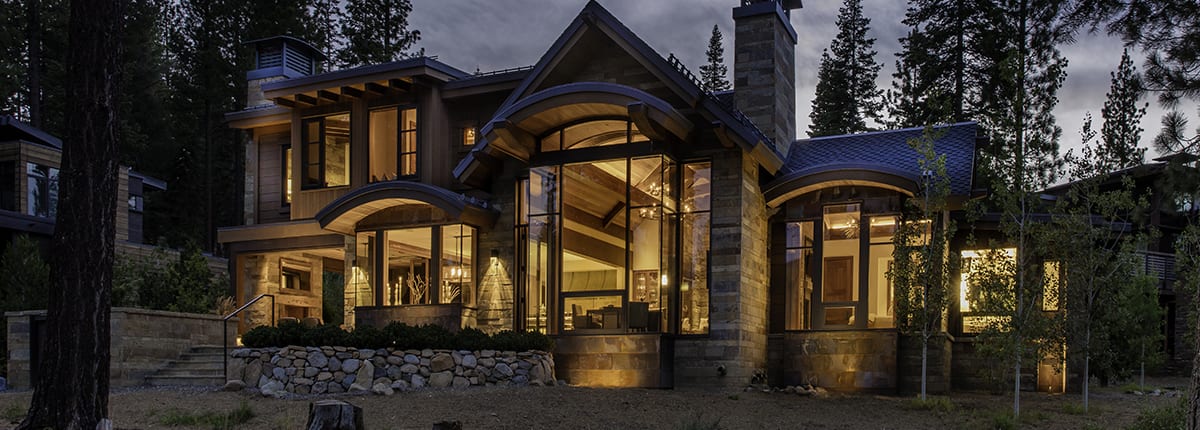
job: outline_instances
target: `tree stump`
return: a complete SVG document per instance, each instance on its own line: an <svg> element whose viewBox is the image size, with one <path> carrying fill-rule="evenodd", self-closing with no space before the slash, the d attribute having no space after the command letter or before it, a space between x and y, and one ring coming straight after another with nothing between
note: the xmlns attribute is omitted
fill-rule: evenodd
<svg viewBox="0 0 1200 430"><path fill-rule="evenodd" d="M362 408L339 400L320 400L310 403L308 423L305 429L312 430L364 430Z"/></svg>
<svg viewBox="0 0 1200 430"><path fill-rule="evenodd" d="M461 430L463 429L462 425L460 421L443 421L432 424L432 430Z"/></svg>

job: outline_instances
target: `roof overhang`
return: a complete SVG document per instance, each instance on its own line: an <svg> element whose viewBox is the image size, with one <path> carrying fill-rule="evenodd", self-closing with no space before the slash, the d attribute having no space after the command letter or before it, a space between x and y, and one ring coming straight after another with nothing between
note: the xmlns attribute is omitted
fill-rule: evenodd
<svg viewBox="0 0 1200 430"><path fill-rule="evenodd" d="M380 211L394 207L408 205L429 206L440 210L446 214L447 218L477 227L491 228L499 214L485 203L439 187L423 183L406 181L388 181L372 184L355 190L330 203L319 211L314 217L320 227L325 230L350 235L356 232L358 223L365 218Z"/></svg>
<svg viewBox="0 0 1200 430"><path fill-rule="evenodd" d="M463 183L478 183L479 175L485 174L486 160L508 156L526 163L535 151L538 136L564 125L592 118L615 117L627 117L636 124L640 132L655 141L687 141L695 125L685 116L665 101L638 89L619 84L595 82L565 84L542 90L516 102L496 114L490 122L481 129L482 140L456 168L454 173Z"/></svg>
<svg viewBox="0 0 1200 430"><path fill-rule="evenodd" d="M285 107L275 105L268 103L268 104L239 111L231 112L225 114L225 121L231 128L244 129L248 129L273 125L286 124L291 121L291 110Z"/></svg>
<svg viewBox="0 0 1200 430"><path fill-rule="evenodd" d="M861 186L885 189L913 196L919 189L920 180L907 173L883 166L846 164L819 167L782 176L765 187L764 196L768 207L778 207L793 198L822 189L841 186Z"/></svg>

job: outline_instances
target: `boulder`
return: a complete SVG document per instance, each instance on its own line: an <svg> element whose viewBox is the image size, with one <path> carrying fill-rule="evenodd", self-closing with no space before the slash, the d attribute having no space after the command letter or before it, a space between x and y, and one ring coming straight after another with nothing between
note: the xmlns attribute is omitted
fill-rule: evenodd
<svg viewBox="0 0 1200 430"><path fill-rule="evenodd" d="M470 386L471 382L466 378L460 376L453 378L452 386L455 388L465 388Z"/></svg>
<svg viewBox="0 0 1200 430"><path fill-rule="evenodd" d="M422 388L426 386L426 379L420 375L416 375L414 374L411 378L411 387L415 389Z"/></svg>
<svg viewBox="0 0 1200 430"><path fill-rule="evenodd" d="M429 386L437 388L443 388L448 387L453 383L454 375L449 371L441 371L443 372L432 373L429 380Z"/></svg>
<svg viewBox="0 0 1200 430"><path fill-rule="evenodd" d="M361 363L356 374L356 381L364 385L369 387L372 381L376 378L373 365L369 360Z"/></svg>
<svg viewBox="0 0 1200 430"><path fill-rule="evenodd" d="M411 354L406 354L403 359L405 363L407 363L417 365L421 363L421 359L417 355Z"/></svg>
<svg viewBox="0 0 1200 430"><path fill-rule="evenodd" d="M310 404L308 421L305 428L309 430L361 430L365 428L363 422L363 412L361 408L340 400L319 400Z"/></svg>
<svg viewBox="0 0 1200 430"><path fill-rule="evenodd" d="M430 371L436 373L452 369L455 367L455 363L452 357L449 354L441 353L432 358L430 362Z"/></svg>
<svg viewBox="0 0 1200 430"><path fill-rule="evenodd" d="M322 353L314 353L309 355L307 359L308 363L313 367L320 368L324 368L329 362L328 358Z"/></svg>
<svg viewBox="0 0 1200 430"><path fill-rule="evenodd" d="M409 383L405 381L401 380L397 380L392 382L390 386L393 390L400 391L407 391L410 387Z"/></svg>
<svg viewBox="0 0 1200 430"><path fill-rule="evenodd" d="M316 379L319 381L326 381L333 378L333 374L329 372L325 371L321 372L320 372L316 375Z"/></svg>
<svg viewBox="0 0 1200 430"><path fill-rule="evenodd" d="M348 392L352 394L356 394L369 392L370 390L368 387L358 383L354 383L349 386Z"/></svg>
<svg viewBox="0 0 1200 430"><path fill-rule="evenodd" d="M274 380L269 380L260 390L262 395L266 397L279 397L285 393L285 386L282 382Z"/></svg>
<svg viewBox="0 0 1200 430"><path fill-rule="evenodd" d="M245 360L238 358L226 358L227 362L226 375L226 380L242 380L246 364Z"/></svg>
<svg viewBox="0 0 1200 430"><path fill-rule="evenodd" d="M505 377L513 377L514 373L513 369L508 365L504 363L497 363L494 368L496 372Z"/></svg>
<svg viewBox="0 0 1200 430"><path fill-rule="evenodd" d="M306 378L312 378L319 374L320 370L318 368L314 367L306 367L304 370L303 376Z"/></svg>
<svg viewBox="0 0 1200 430"><path fill-rule="evenodd" d="M223 387L223 391L240 391L244 389L247 385L240 379L233 379L228 381Z"/></svg>
<svg viewBox="0 0 1200 430"><path fill-rule="evenodd" d="M311 394L323 394L327 392L328 386L327 382L322 381L320 382L316 382L312 385Z"/></svg>
<svg viewBox="0 0 1200 430"><path fill-rule="evenodd" d="M394 390L390 386L389 384L377 383L372 386L372 392L378 395L390 396L394 394Z"/></svg>
<svg viewBox="0 0 1200 430"><path fill-rule="evenodd" d="M362 362L360 360L351 358L352 359L347 359L342 362L341 369L348 374L355 372L358 370Z"/></svg>
<svg viewBox="0 0 1200 430"><path fill-rule="evenodd" d="M399 356L394 355L390 355L386 357L386 362L390 365L398 366L404 364L404 358Z"/></svg>
<svg viewBox="0 0 1200 430"><path fill-rule="evenodd" d="M476 367L478 363L476 357L473 355L469 354L462 357L461 365L465 368L472 369Z"/></svg>
<svg viewBox="0 0 1200 430"><path fill-rule="evenodd" d="M248 386L259 386L258 384L261 374L261 362L257 360L253 360L245 366L244 373L242 379L246 384Z"/></svg>
<svg viewBox="0 0 1200 430"><path fill-rule="evenodd" d="M376 351L372 349L359 349L358 352L358 358L365 360L370 359L376 355Z"/></svg>

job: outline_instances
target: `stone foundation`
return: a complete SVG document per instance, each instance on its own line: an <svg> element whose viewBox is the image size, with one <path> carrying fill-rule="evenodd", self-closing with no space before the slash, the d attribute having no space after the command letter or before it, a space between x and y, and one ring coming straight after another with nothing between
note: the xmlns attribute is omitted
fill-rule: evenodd
<svg viewBox="0 0 1200 430"><path fill-rule="evenodd" d="M407 389L507 385L552 385L556 384L554 359L551 353L540 351L521 352L486 350L479 351L368 349L340 347L290 347L281 348L239 349L230 352L227 380L241 380L248 387L255 387L267 394L281 392L312 394L373 391L379 393Z"/></svg>
<svg viewBox="0 0 1200 430"><path fill-rule="evenodd" d="M784 386L810 384L838 391L859 391L894 392L897 387L897 360L898 334L892 330L843 330L829 331L790 332L784 335Z"/></svg>
<svg viewBox="0 0 1200 430"><path fill-rule="evenodd" d="M950 392L952 349L953 338L947 334L943 333L930 338L927 352L926 393L937 394L946 394ZM921 354L923 339L919 336L899 336L898 360L899 364L899 389L902 394L909 394L920 393L922 373L921 368Z"/></svg>
<svg viewBox="0 0 1200 430"><path fill-rule="evenodd" d="M576 335L555 337L556 360L561 374L574 385L597 387L621 387L670 388L672 384L672 354L669 346L672 342L663 340L663 336L658 334L620 334L616 335ZM665 344L669 349L663 350Z"/></svg>

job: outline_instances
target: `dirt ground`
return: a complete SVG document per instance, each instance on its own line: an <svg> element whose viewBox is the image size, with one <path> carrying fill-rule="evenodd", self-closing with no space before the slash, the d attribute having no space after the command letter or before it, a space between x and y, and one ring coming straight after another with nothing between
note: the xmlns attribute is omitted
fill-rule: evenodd
<svg viewBox="0 0 1200 430"><path fill-rule="evenodd" d="M435 421L461 421L464 429L868 429L981 429L994 427L995 416L1011 414L1012 396L957 392L950 396L951 410L918 409L912 397L836 394L820 397L806 397L778 392L620 389L558 387L448 389L401 392L389 397L369 395L321 396L340 398L363 408L367 429L429 429ZM118 429L182 428L214 428L210 425L170 427L166 424L172 416L228 413L246 403L255 417L235 428L266 429L301 429L305 423L309 403L317 397L283 399L264 398L249 391L233 393L191 388L143 388L115 391L110 398L111 415ZM1173 397L1126 394L1116 388L1093 388L1091 412L1083 415L1079 395L1022 394L1022 427L1043 429L1124 428L1144 409L1179 400ZM14 427L30 401L30 392L0 393L0 427ZM1148 385L1186 390L1186 378L1147 380Z"/></svg>

